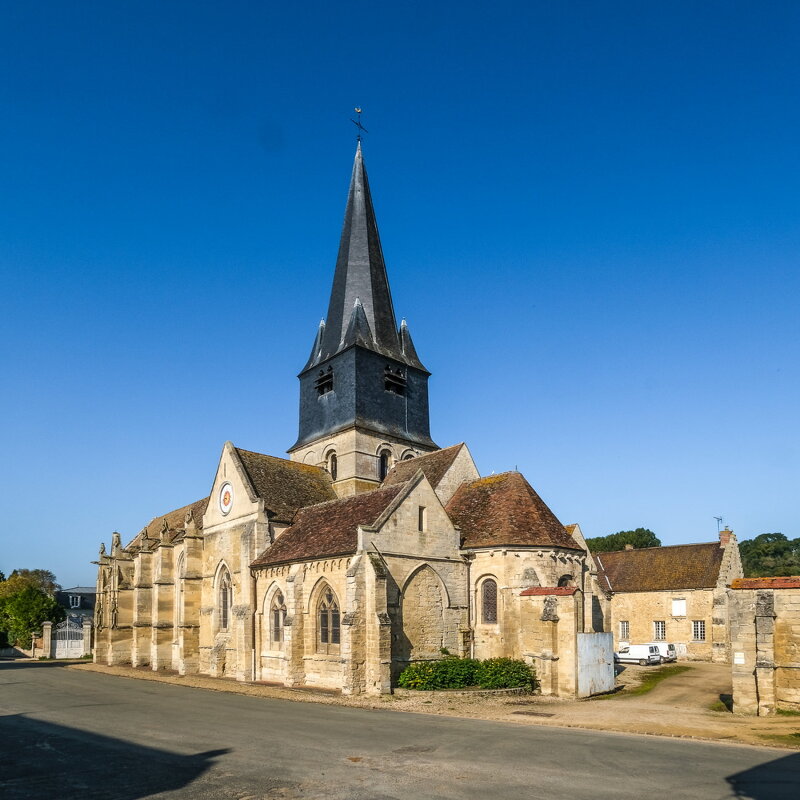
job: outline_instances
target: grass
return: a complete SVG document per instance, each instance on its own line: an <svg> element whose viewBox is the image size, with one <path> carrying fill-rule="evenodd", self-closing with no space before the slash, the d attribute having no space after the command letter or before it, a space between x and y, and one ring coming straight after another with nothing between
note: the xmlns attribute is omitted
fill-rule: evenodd
<svg viewBox="0 0 800 800"><path fill-rule="evenodd" d="M777 715L784 716L800 717L800 710L786 709L782 708L778 708L776 711Z"/></svg>
<svg viewBox="0 0 800 800"><path fill-rule="evenodd" d="M733 711L733 698L731 694L720 694L719 699L710 705L709 709L714 712L729 713Z"/></svg>
<svg viewBox="0 0 800 800"><path fill-rule="evenodd" d="M653 689L660 683L665 680L692 669L692 667L687 665L668 665L649 671L643 676L642 680L638 685L611 693L600 695L591 699L608 699L620 697L640 696L649 692Z"/></svg>
<svg viewBox="0 0 800 800"><path fill-rule="evenodd" d="M760 738L772 743L786 745L795 748L800 748L800 733L792 733L788 734L762 734Z"/></svg>

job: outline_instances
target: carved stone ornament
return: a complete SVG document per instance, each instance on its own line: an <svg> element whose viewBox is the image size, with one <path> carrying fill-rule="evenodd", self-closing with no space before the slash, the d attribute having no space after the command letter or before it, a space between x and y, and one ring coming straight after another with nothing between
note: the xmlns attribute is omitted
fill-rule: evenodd
<svg viewBox="0 0 800 800"><path fill-rule="evenodd" d="M233 606L232 611L233 615L238 618L244 618L248 616L250 609L248 605L239 605Z"/></svg>
<svg viewBox="0 0 800 800"><path fill-rule="evenodd" d="M286 615L284 619L284 627L292 627L293 621L293 617L289 615Z"/></svg>
<svg viewBox="0 0 800 800"><path fill-rule="evenodd" d="M543 610L540 619L543 621L558 622L559 618L557 614L557 597L552 596L545 597Z"/></svg>
<svg viewBox="0 0 800 800"><path fill-rule="evenodd" d="M356 616L355 612L347 612L342 615L341 624L349 626L353 625L355 622Z"/></svg>
<svg viewBox="0 0 800 800"><path fill-rule="evenodd" d="M100 542L99 554L101 557L106 555L106 550L104 542Z"/></svg>
<svg viewBox="0 0 800 800"><path fill-rule="evenodd" d="M117 532L113 532L112 535L112 544L111 542L112 554L113 556L119 555L121 548L121 535Z"/></svg>
<svg viewBox="0 0 800 800"><path fill-rule="evenodd" d="M193 514L191 510L188 510L184 517L184 526L187 527L191 526L193 523Z"/></svg>
<svg viewBox="0 0 800 800"><path fill-rule="evenodd" d="M168 541L169 531L169 526L166 517L163 521L162 526L160 532L160 538L162 542Z"/></svg>
<svg viewBox="0 0 800 800"><path fill-rule="evenodd" d="M391 619L388 613L385 612L381 612L376 615L378 619L380 625L385 626L391 625Z"/></svg>

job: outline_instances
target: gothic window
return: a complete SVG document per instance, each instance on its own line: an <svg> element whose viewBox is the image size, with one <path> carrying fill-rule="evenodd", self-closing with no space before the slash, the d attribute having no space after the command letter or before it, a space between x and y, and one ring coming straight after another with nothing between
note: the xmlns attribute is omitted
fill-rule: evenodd
<svg viewBox="0 0 800 800"><path fill-rule="evenodd" d="M274 595L270 607L270 638L272 643L279 646L284 640L284 628L286 616L286 607L283 595L279 590Z"/></svg>
<svg viewBox="0 0 800 800"><path fill-rule="evenodd" d="M219 578L218 600L219 620L219 626L220 630L227 630L230 622L230 614L232 602L232 587L230 575L226 567L222 569Z"/></svg>
<svg viewBox="0 0 800 800"><path fill-rule="evenodd" d="M485 624L496 624L498 620L498 601L497 584L495 580L491 579L486 579L481 586L481 608L482 622Z"/></svg>
<svg viewBox="0 0 800 800"><path fill-rule="evenodd" d="M387 450L382 450L379 456L379 480L382 481L386 478L390 467L390 461L391 453Z"/></svg>
<svg viewBox="0 0 800 800"><path fill-rule="evenodd" d="M328 457L327 462L327 467L333 481L337 480L338 468L338 461L337 456L335 452L331 452Z"/></svg>
<svg viewBox="0 0 800 800"><path fill-rule="evenodd" d="M418 506L418 530L422 532L426 531L427 527L427 509L423 506Z"/></svg>
<svg viewBox="0 0 800 800"><path fill-rule="evenodd" d="M320 370L319 374L315 382L315 386L320 397L333 391L333 372L331 367L328 367L327 371Z"/></svg>
<svg viewBox="0 0 800 800"><path fill-rule="evenodd" d="M339 652L340 636L340 612L337 600L330 587L325 587L321 593L317 608L318 629L317 634L317 651L325 653L335 653Z"/></svg>

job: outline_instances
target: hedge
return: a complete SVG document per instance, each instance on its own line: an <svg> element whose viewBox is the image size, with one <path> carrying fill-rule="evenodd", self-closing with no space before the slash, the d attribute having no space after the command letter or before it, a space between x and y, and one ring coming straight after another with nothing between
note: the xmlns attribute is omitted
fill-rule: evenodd
<svg viewBox="0 0 800 800"><path fill-rule="evenodd" d="M456 689L475 687L486 689L519 688L533 689L536 685L535 669L521 660L506 658L498 658L483 660L448 656L437 660L413 662L406 667L398 678L398 685L403 688L421 690Z"/></svg>

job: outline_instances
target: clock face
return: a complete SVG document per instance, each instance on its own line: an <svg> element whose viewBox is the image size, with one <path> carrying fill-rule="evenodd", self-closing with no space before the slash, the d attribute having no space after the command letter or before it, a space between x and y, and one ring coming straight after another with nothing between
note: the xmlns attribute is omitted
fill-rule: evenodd
<svg viewBox="0 0 800 800"><path fill-rule="evenodd" d="M232 507L234 497L232 485L228 482L225 482L222 486L219 493L219 504L220 510L223 515L227 515L230 511Z"/></svg>

